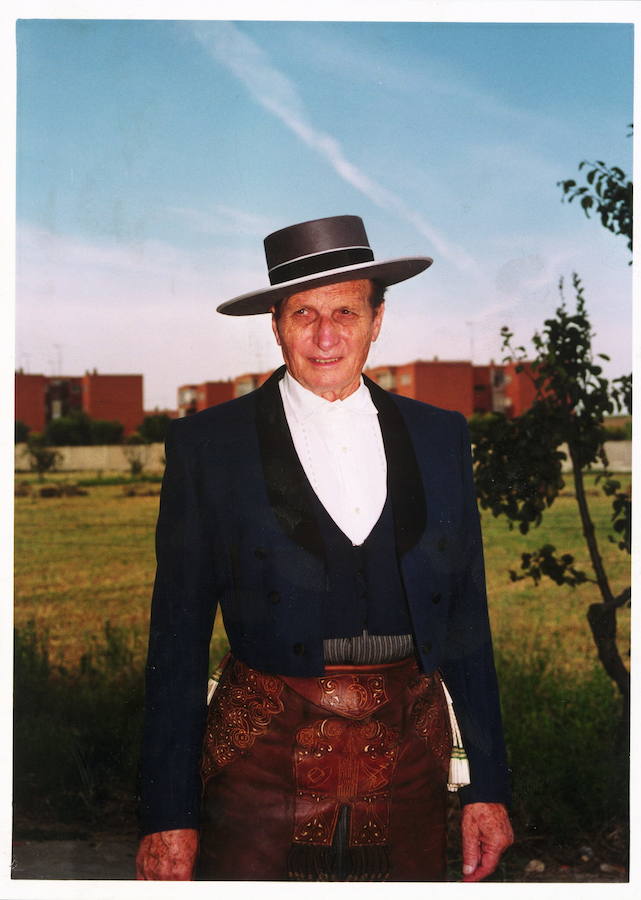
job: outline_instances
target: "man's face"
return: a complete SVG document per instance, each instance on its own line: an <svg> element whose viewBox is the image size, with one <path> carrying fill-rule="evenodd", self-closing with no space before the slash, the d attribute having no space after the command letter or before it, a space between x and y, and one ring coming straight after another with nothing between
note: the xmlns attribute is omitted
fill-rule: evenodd
<svg viewBox="0 0 641 900"><path fill-rule="evenodd" d="M290 296L282 302L279 319L272 315L272 327L289 372L302 386L330 401L347 397L356 390L371 344L378 337L383 317L383 305L373 312L368 299L372 288L370 280L356 280L311 289Z"/></svg>

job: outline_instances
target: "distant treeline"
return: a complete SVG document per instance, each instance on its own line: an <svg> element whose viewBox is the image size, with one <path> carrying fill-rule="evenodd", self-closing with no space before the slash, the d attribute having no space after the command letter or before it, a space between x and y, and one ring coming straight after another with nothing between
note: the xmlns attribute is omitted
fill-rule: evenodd
<svg viewBox="0 0 641 900"><path fill-rule="evenodd" d="M53 419L46 425L42 434L34 432L23 422L15 421L15 443L24 443L37 434L39 442L47 446L82 446L153 443L163 443L168 425L171 420L168 415L162 413L145 416L135 432L124 438L124 424L114 420L93 419L84 411L73 411L67 415Z"/></svg>

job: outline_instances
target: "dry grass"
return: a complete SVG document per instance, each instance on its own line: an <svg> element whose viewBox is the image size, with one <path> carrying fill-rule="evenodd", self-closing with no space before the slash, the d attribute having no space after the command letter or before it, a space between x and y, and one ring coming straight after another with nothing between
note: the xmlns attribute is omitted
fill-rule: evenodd
<svg viewBox="0 0 641 900"><path fill-rule="evenodd" d="M121 486L90 488L87 496L53 498L29 497L16 499L15 534L15 620L18 628L33 619L39 633L48 633L52 661L74 667L94 637L102 635L105 621L130 630L132 640L142 654L148 619L149 599L154 571L153 533L158 504L158 497L126 497Z"/></svg>
<svg viewBox="0 0 641 900"><path fill-rule="evenodd" d="M89 487L87 496L51 498L36 496L16 498L15 593L15 621L19 627L34 619L38 633L48 633L51 660L73 667L92 642L103 635L105 620L129 632L136 657L144 655L154 568L154 529L158 506L158 496L127 497L122 486ZM565 493L546 514L543 525L524 537L484 511L483 521L488 587L495 642L503 652L516 652L524 658L539 651L541 647L562 648L556 659L560 672L570 667L574 672L593 663L594 650L585 617L589 603L599 599L595 585L587 584L575 589L560 588L548 581L536 587L530 582L510 583L508 571L519 567L520 553L550 541L562 552L572 552L587 571L589 565L580 530L574 497ZM615 591L629 584L629 558L607 540L609 503L598 491L592 491L591 502L605 560ZM629 638L629 611L619 613L623 649L627 653ZM222 634L219 620L216 633Z"/></svg>
<svg viewBox="0 0 641 900"><path fill-rule="evenodd" d="M558 586L546 579L537 587L530 581L509 582L509 569L519 570L521 553L533 550L547 543L553 544L560 553L568 552L574 555L577 566L592 575L587 549L582 534L575 498L567 489L546 513L541 526L523 537L517 530L510 531L504 520L496 520L485 510L482 515L486 561L488 591L496 647L507 653L516 653L523 659L538 655L541 648L558 649L555 659L555 671L577 673L591 669L596 653L586 618L588 606L601 599L597 586L589 582L576 588ZM612 590L617 593L630 584L630 557L608 540L611 503L595 488L591 488L589 501L606 570L610 576ZM628 660L630 641L630 610L625 608L618 613L621 652Z"/></svg>

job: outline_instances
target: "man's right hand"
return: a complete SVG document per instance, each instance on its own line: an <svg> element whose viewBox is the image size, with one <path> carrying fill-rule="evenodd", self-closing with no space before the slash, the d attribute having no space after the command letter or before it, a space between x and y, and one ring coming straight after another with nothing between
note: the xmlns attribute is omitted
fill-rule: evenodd
<svg viewBox="0 0 641 900"><path fill-rule="evenodd" d="M199 844L199 832L195 829L177 829L151 833L142 838L136 859L136 880L192 880Z"/></svg>

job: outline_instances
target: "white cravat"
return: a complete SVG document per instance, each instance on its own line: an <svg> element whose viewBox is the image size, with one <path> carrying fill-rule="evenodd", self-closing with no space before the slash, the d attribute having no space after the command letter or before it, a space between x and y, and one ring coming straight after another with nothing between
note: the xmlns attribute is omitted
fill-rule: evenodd
<svg viewBox="0 0 641 900"><path fill-rule="evenodd" d="M380 516L385 503L387 467L377 410L362 379L357 390L344 400L328 401L303 387L286 372L279 385L286 417L295 448L308 480L330 516L355 545L362 544Z"/></svg>

